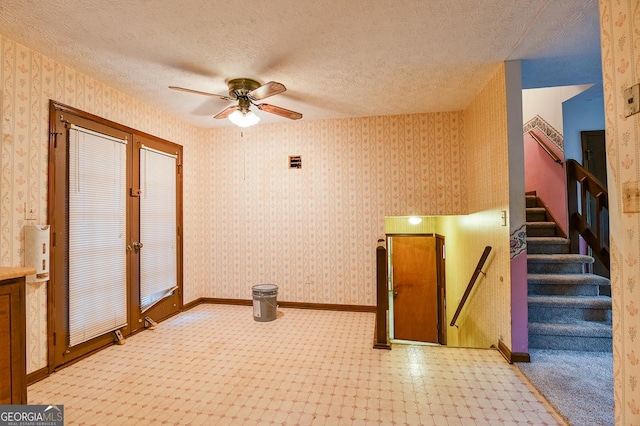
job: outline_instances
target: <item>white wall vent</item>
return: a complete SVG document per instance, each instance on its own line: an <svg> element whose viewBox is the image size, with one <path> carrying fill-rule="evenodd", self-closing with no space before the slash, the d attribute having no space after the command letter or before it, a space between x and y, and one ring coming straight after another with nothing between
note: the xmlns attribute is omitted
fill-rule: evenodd
<svg viewBox="0 0 640 426"><path fill-rule="evenodd" d="M302 167L302 163L301 156L289 156L289 168L292 169L301 169Z"/></svg>

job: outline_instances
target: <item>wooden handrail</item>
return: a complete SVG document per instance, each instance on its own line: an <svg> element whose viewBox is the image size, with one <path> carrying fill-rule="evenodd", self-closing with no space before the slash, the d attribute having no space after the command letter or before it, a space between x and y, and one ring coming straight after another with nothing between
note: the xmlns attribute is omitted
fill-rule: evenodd
<svg viewBox="0 0 640 426"><path fill-rule="evenodd" d="M600 260L606 268L610 270L609 235L608 212L608 193L604 184L575 160L567 160L567 167L569 234L572 252L579 253L579 234L592 249L592 255ZM595 218L589 223L586 216L588 194L595 200ZM578 182L580 189L578 193Z"/></svg>
<svg viewBox="0 0 640 426"><path fill-rule="evenodd" d="M477 265L464 293L462 298L454 315L450 324L450 326L454 326L471 292L480 273L484 273L482 272L482 268L484 265L492 248L491 246L486 246L482 255Z"/></svg>
<svg viewBox="0 0 640 426"><path fill-rule="evenodd" d="M543 149L553 160L554 162L562 165L563 163L561 159L545 144L543 140L538 137L531 129L528 133Z"/></svg>

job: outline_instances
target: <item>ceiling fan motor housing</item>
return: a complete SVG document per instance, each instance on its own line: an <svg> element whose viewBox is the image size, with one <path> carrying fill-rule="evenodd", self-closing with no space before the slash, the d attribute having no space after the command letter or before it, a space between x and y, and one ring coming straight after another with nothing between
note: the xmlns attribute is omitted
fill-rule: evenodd
<svg viewBox="0 0 640 426"><path fill-rule="evenodd" d="M252 91L256 89L261 86L258 82L252 79L244 78L240 78L236 79L228 80L229 94L232 98L237 99L241 97L245 97Z"/></svg>
<svg viewBox="0 0 640 426"><path fill-rule="evenodd" d="M258 101L286 91L286 87L281 83L274 81L270 81L262 85L258 81L247 78L228 79L229 96L225 96L176 86L169 86L170 89L202 95L216 97L228 101L238 101L237 105L228 107L216 114L213 118L220 119L228 118L235 112L240 112L244 115L250 114L250 105L256 106L259 110L274 114L293 120L297 120L303 118L302 114L288 109L265 103L255 103Z"/></svg>

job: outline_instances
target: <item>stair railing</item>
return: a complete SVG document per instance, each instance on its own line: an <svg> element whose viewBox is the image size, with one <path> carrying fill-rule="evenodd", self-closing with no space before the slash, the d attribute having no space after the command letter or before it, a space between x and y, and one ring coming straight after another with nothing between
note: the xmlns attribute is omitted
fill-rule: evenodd
<svg viewBox="0 0 640 426"><path fill-rule="evenodd" d="M569 230L569 236L571 243L571 249L573 253L579 253L579 234L585 241L592 248L592 254L600 260L606 268L610 270L609 235L608 193L604 184L575 160L568 160L566 164L567 172L568 198ZM587 211L590 211L593 217L588 217ZM588 202L594 202L595 206Z"/></svg>
<svg viewBox="0 0 640 426"><path fill-rule="evenodd" d="M561 164L563 163L561 159L553 152L547 144L532 131L528 131L528 133L543 149L552 159L555 163Z"/></svg>
<svg viewBox="0 0 640 426"><path fill-rule="evenodd" d="M379 349L391 349L390 343L388 337L388 311L389 307L387 283L387 251L384 245L384 239L379 239L376 251L376 287L377 291L376 318L374 334L374 348Z"/></svg>
<svg viewBox="0 0 640 426"><path fill-rule="evenodd" d="M458 318L475 284L480 273L484 273L482 269L492 249L492 246L486 246L477 265L460 302L452 319L450 326L455 326Z"/></svg>

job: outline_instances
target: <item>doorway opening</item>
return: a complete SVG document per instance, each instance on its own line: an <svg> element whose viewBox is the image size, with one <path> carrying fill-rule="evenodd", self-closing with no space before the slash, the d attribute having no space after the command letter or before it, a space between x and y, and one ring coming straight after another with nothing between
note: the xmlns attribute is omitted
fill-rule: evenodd
<svg viewBox="0 0 640 426"><path fill-rule="evenodd" d="M392 341L399 342L407 341L413 343L437 344L446 345L447 338L446 315L446 294L445 275L444 236L435 234L387 234L389 295L390 337Z"/></svg>

